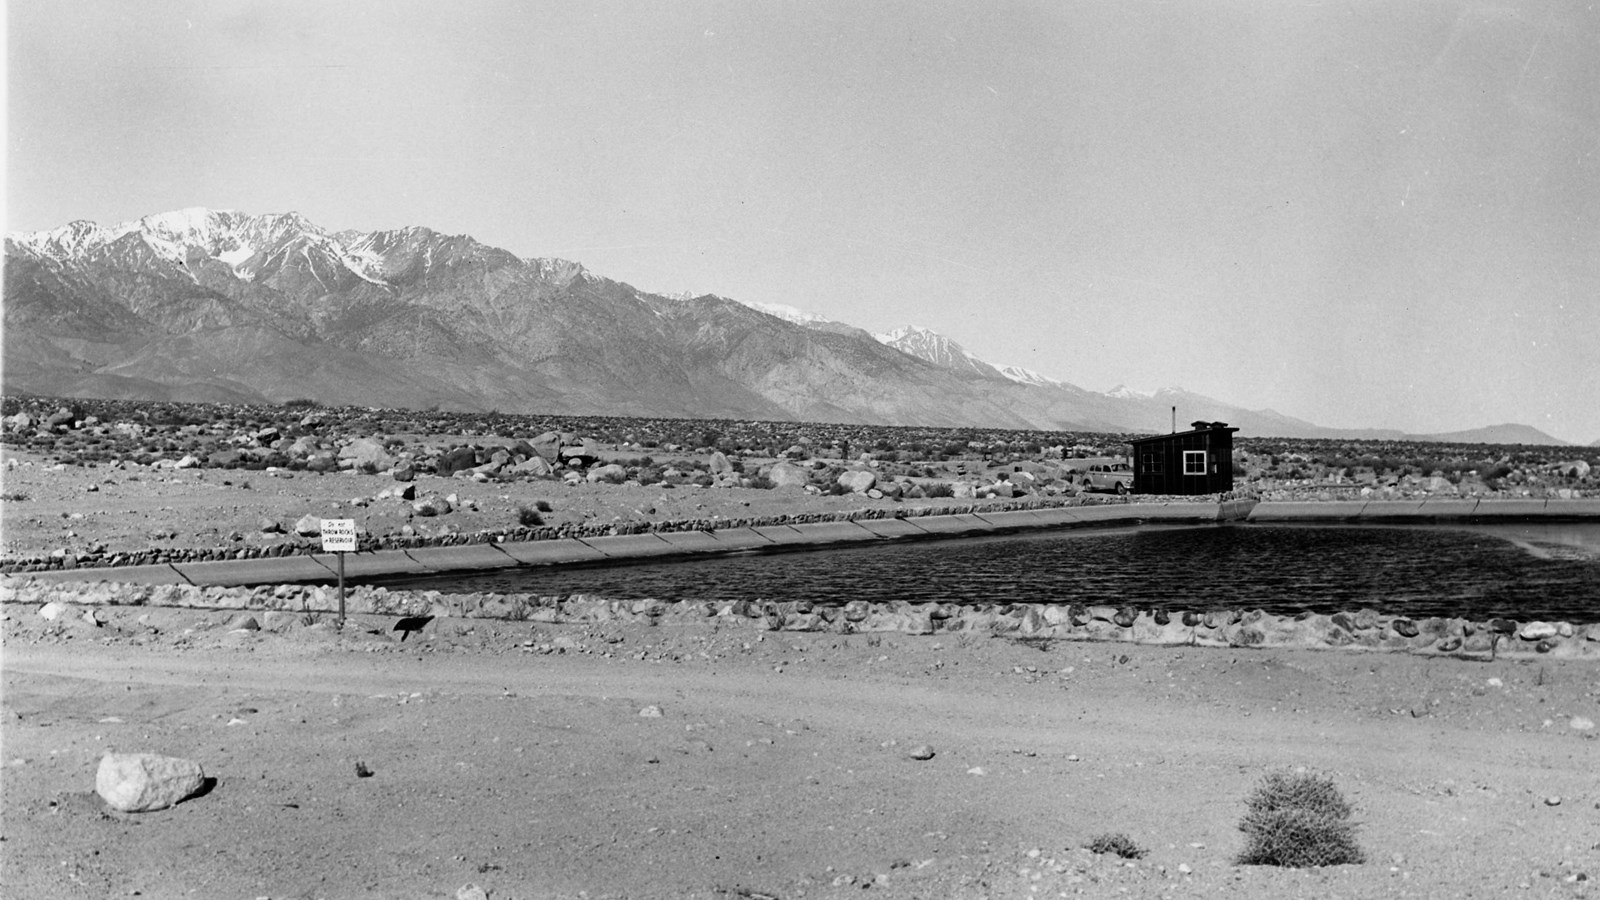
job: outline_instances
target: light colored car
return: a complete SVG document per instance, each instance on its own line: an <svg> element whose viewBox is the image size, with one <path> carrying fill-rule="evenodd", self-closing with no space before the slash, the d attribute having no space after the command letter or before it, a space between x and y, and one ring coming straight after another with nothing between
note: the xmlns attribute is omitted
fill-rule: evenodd
<svg viewBox="0 0 1600 900"><path fill-rule="evenodd" d="M1092 465L1084 473L1079 485L1088 490L1113 492L1124 495L1132 490L1134 477L1131 466L1125 462L1116 464Z"/></svg>

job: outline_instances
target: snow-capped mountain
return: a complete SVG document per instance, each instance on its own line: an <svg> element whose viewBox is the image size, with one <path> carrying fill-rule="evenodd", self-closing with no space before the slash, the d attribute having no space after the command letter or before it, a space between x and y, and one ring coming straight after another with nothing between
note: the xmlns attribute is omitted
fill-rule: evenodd
<svg viewBox="0 0 1600 900"><path fill-rule="evenodd" d="M1030 427L1033 422L936 367L879 344L857 328L800 315L805 327L714 295L672 299L590 274L575 262L520 257L474 240L417 227L371 232L330 232L299 216L189 209L110 226L80 222L49 231L6 236L4 389L11 392L253 402L311 398L330 403L583 413Z"/></svg>
<svg viewBox="0 0 1600 900"><path fill-rule="evenodd" d="M149 216L107 228L81 220L51 231L7 235L8 239L57 264L102 252L130 234L155 255L199 278L192 266L201 260L216 260L230 267L238 277L251 281L259 270L283 263L290 255L299 255L309 267L335 265L367 280L379 283L370 270L371 258L348 252L336 239L294 212L280 215L250 216L233 211L189 208Z"/></svg>
<svg viewBox="0 0 1600 900"><path fill-rule="evenodd" d="M998 369L969 352L958 343L943 335L921 326L907 325L888 332L872 335L881 343L944 368L988 378L1007 378Z"/></svg>
<svg viewBox="0 0 1600 900"><path fill-rule="evenodd" d="M921 326L909 325L873 335L879 341L909 354L941 366L959 371L969 371L985 377L1001 377L1020 384L1044 387L1058 387L1067 386L1065 382L1050 378L1027 368L1011 365L996 365L981 359L947 336Z"/></svg>
<svg viewBox="0 0 1600 900"><path fill-rule="evenodd" d="M8 393L230 402L281 402L305 397L332 404L608 415L750 418L1079 431L1162 432L1177 404L1183 420L1228 420L1250 434L1320 436L1330 430L1268 411L1251 411L1182 391L1095 393L1016 367L995 367L933 331L908 326L879 336L789 307L705 295L675 298L649 293L589 272L574 261L521 257L462 235L445 235L427 228L330 232L294 213L263 215L193 208L153 215L108 227L81 220L47 231L5 236L3 389Z"/></svg>

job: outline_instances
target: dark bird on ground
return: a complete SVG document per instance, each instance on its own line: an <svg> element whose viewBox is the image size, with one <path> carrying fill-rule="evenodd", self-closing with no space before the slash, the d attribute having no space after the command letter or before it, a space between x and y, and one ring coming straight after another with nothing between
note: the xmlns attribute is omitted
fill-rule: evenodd
<svg viewBox="0 0 1600 900"><path fill-rule="evenodd" d="M392 630L402 633L401 642L404 642L410 633L421 630L432 620L433 616L413 616L403 617L396 622Z"/></svg>

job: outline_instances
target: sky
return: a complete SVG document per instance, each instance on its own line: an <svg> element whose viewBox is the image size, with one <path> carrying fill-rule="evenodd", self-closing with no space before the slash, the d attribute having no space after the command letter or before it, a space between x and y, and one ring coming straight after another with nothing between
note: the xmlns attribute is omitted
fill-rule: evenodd
<svg viewBox="0 0 1600 900"><path fill-rule="evenodd" d="M707 294L791 306L878 332L913 323L944 333L991 363L1020 365L1090 389L1176 387L1337 427L1387 427L1428 434L1517 421L1580 444L1600 439L1600 12L1595 4L1351 0L1230 2L862 2L855 0L600 2L111 2L8 0L6 5L6 230L42 230L80 218L110 224L187 206L301 214L330 230L426 226L534 257L563 257L649 292Z"/></svg>

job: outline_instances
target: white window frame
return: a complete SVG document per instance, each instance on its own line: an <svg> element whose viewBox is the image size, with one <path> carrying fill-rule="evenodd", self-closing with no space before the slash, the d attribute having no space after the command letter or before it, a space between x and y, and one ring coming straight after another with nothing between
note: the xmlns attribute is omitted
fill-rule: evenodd
<svg viewBox="0 0 1600 900"><path fill-rule="evenodd" d="M1207 451L1201 450L1184 450L1183 455L1183 475L1207 475ZM1194 460L1198 459L1198 468L1196 468Z"/></svg>

